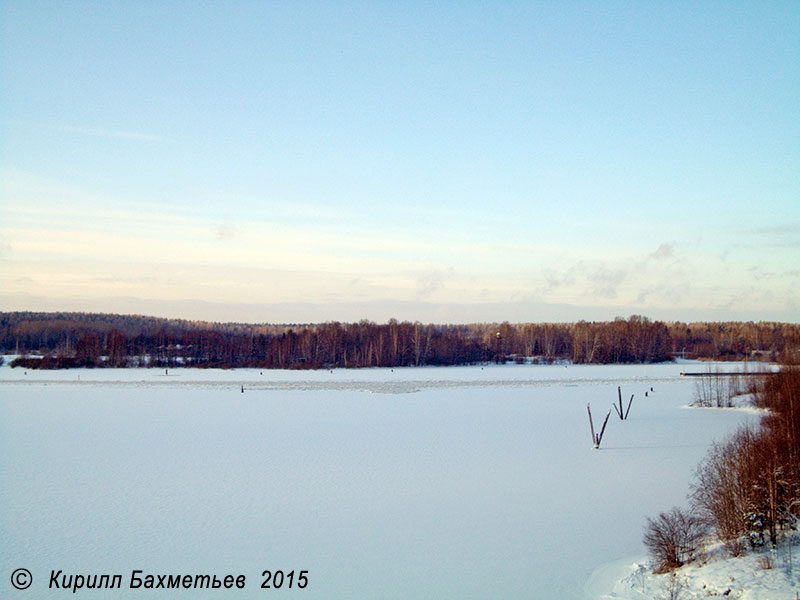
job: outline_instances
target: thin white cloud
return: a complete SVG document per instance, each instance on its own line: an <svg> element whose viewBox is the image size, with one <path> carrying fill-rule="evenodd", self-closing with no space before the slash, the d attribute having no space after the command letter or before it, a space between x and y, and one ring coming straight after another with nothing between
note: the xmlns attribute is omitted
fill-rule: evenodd
<svg viewBox="0 0 800 600"><path fill-rule="evenodd" d="M664 260L670 258L674 255L674 244L662 243L654 252L648 255L648 259L656 260L657 261Z"/></svg>
<svg viewBox="0 0 800 600"><path fill-rule="evenodd" d="M447 279L454 273L452 268L437 270L422 274L417 279L417 298L420 300L428 300L439 290L443 288Z"/></svg>
<svg viewBox="0 0 800 600"><path fill-rule="evenodd" d="M215 236L217 241L223 241L233 239L237 233L237 229L233 226L221 224L215 227L214 230Z"/></svg>
<svg viewBox="0 0 800 600"><path fill-rule="evenodd" d="M619 288L628 276L628 272L625 268L613 269L609 269L605 267L601 267L597 271L588 274L588 279L590 283L590 294L594 297L598 297L608 299L616 299L619 294Z"/></svg>
<svg viewBox="0 0 800 600"><path fill-rule="evenodd" d="M686 243L665 243L632 247L621 253L595 248L591 259L582 257L581 248L519 243L480 239L447 227L440 236L413 234L406 230L374 229L339 221L333 227L327 224L246 219L199 210L185 211L165 203L162 207L145 199L116 197L78 189L0 168L0 248L13 249L1 254L0 289L18 294L32 294L48 297L113 297L121 295L175 301L187 299L237 303L245 299L254 302L376 302L386 298L411 303L495 303L499 306L522 300L583 307L586 315L615 306L626 306L651 316L654 310L691 310L697 307L724 307L742 286L758 276L768 283L775 297L746 295L748 311L778 310L796 298L796 264L786 259L758 271L747 271L754 261L733 261L729 274L717 260L685 252Z"/></svg>
<svg viewBox="0 0 800 600"><path fill-rule="evenodd" d="M781 235L800 234L800 224L786 224L774 226L757 228L751 231L759 234L772 235Z"/></svg>
<svg viewBox="0 0 800 600"><path fill-rule="evenodd" d="M0 231L0 260L6 259L11 256L12 250L12 246L8 243L6 241L4 234Z"/></svg>

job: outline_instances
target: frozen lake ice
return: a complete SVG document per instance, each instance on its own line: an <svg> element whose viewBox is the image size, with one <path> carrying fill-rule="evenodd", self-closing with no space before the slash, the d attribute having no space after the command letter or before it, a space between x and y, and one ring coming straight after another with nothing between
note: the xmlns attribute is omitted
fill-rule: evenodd
<svg viewBox="0 0 800 600"><path fill-rule="evenodd" d="M50 570L79 574L122 573L124 589L113 591L116 598L198 598L198 591L126 590L132 569L155 574L245 574L245 590L209 590L203 597L235 598L294 597L328 599L425 598L446 599L523 598L582 599L585 582L599 565L643 552L641 537L645 517L684 503L692 471L711 443L756 416L741 411L685 409L693 394L693 380L679 377L681 370L705 370L705 365L668 364L625 366L504 366L316 371L106 369L35 372L0 366L0 512L2 516L0 598L13 593L8 576L17 567L29 568L35 579L27 597L60 598L65 591L46 589ZM612 411L601 450L592 450L585 404L590 401L596 424L616 399L619 384L626 400L636 393L629 419L622 423ZM260 590L262 570L309 571L307 589ZM74 595L98 596L92 589Z"/></svg>

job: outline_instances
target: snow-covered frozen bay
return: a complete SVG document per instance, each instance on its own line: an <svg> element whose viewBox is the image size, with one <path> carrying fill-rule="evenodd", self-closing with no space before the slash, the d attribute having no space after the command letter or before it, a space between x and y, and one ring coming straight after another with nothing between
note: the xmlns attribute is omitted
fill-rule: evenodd
<svg viewBox="0 0 800 600"><path fill-rule="evenodd" d="M583 598L584 584L598 565L643 552L641 535L645 517L684 502L691 473L711 442L757 416L742 411L685 409L693 394L693 380L679 377L681 370L704 370L706 366L669 364L629 366L506 366L318 371L208 371L181 369L30 371L0 367L0 509L2 521L0 597L13 593L8 575L21 566L33 573L35 598L61 597L64 591L46 589L51 569L75 574L122 573L124 585L114 598L197 598L197 591L125 590L133 568L156 574L246 574L245 590L209 590L203 597L236 598L281 597L371 599ZM591 402L596 424L615 401L619 384L626 400L636 393L629 419L623 423L612 412L600 452L591 449L585 403ZM262 570L309 571L307 589L260 590ZM91 589L74 596L98 595Z"/></svg>

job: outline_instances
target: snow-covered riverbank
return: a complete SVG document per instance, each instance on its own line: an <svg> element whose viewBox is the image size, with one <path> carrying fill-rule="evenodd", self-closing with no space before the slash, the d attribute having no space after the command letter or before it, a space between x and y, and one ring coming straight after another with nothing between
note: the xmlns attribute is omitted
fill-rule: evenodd
<svg viewBox="0 0 800 600"><path fill-rule="evenodd" d="M719 597L746 600L793 600L800 591L800 534L796 533L783 540L776 549L764 548L733 557L720 546L710 549L700 559L669 574L653 575L653 565L643 556L623 559L600 566L593 573L585 587L586 597L593 600L648 600L655 599L696 600Z"/></svg>

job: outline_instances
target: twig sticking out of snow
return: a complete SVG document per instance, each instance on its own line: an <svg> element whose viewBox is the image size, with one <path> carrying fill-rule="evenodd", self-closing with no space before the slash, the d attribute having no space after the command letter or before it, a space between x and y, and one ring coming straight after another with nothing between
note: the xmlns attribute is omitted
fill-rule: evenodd
<svg viewBox="0 0 800 600"><path fill-rule="evenodd" d="M594 449L598 449L600 445L610 414L611 410L608 411L605 417L600 433L596 435L594 427L592 415L591 413L590 404L587 403L587 410L589 418L591 432L593 445Z"/></svg>
<svg viewBox="0 0 800 600"><path fill-rule="evenodd" d="M627 420L628 416L632 403L634 396L634 394L632 394L624 416L624 420Z"/></svg>
<svg viewBox="0 0 800 600"><path fill-rule="evenodd" d="M628 414L630 410L634 395L632 394L628 404L627 409L623 410L623 404L621 392L621 386L618 386L618 397L619 405L618 409L616 404L612 404L615 411L621 420L627 420Z"/></svg>
<svg viewBox="0 0 800 600"><path fill-rule="evenodd" d="M623 405L622 401L621 388L619 385L618 387L619 408L618 409L616 404L613 405L615 411L618 415L620 419L620 420L624 420Z"/></svg>

